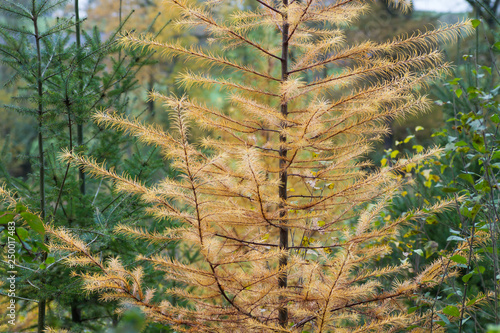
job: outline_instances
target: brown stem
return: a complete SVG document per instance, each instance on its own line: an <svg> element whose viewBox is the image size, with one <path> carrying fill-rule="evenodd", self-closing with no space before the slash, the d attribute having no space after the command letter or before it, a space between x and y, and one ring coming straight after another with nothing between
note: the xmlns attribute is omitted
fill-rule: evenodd
<svg viewBox="0 0 500 333"><path fill-rule="evenodd" d="M79 66L81 66L81 30L79 14L79 0L75 0L75 7L76 29L76 36L77 54ZM78 306L78 302L73 302L71 305L72 321L77 323L81 323L81 310ZM83 126L83 122L79 122L77 125L77 143L80 148L81 149L84 144ZM80 193L85 196L86 190L86 185L85 174L83 168L79 168ZM81 72L80 70L79 76L81 76ZM81 77L80 78L80 82L82 82ZM69 124L70 128L71 130L71 124ZM71 137L70 139L70 145L71 143ZM67 166L69 167L69 162ZM67 171L70 169L68 168Z"/></svg>
<svg viewBox="0 0 500 333"><path fill-rule="evenodd" d="M286 164L287 151L284 145L286 143L287 139L286 135L280 133L280 141L281 145L279 153L280 159L279 165L280 169L279 178L280 176L279 197L281 202L279 206L281 219L280 228L279 249L288 250L288 228L286 218L285 203L287 199L287 182L288 178ZM283 4L285 9L282 15L283 19L282 37L281 78L282 82L286 81L288 77L288 37L289 29L288 16L286 8L288 5L288 0L283 0ZM279 258L279 266L280 272L278 284L280 288L287 288L287 273L286 268L288 261L288 254L286 253ZM278 315L279 325L285 328L288 324L288 310L284 301L284 296L280 297L282 302L278 310ZM288 113L288 103L283 101L281 107L281 113L286 120ZM282 122L280 127L285 127L287 122Z"/></svg>
<svg viewBox="0 0 500 333"><path fill-rule="evenodd" d="M281 12L275 8L260 0L255 0L258 2L269 9L281 15L282 15L282 12Z"/></svg>
<svg viewBox="0 0 500 333"><path fill-rule="evenodd" d="M38 23L38 12L36 6L36 1L32 0L32 22L33 22L36 46L37 58L37 74L36 79L37 83L38 111L38 132L39 166L40 210L42 220L45 220L46 216L45 197L45 167L44 154L43 125L43 118L44 114L43 105L43 94L42 61L40 40L41 40ZM43 298L38 301L38 316L37 331L40 333L44 331L45 327L45 322L46 300ZM42 260L46 259L46 253L43 254Z"/></svg>
<svg viewBox="0 0 500 333"><path fill-rule="evenodd" d="M77 55L79 67L81 60L81 31L79 13L79 0L75 0L75 15L76 27L75 25L76 33L76 37ZM83 143L83 124L81 119L77 124L77 144L81 150ZM80 191L83 195L86 192L85 175L83 168L80 168L79 171ZM80 77L80 82L82 81Z"/></svg>

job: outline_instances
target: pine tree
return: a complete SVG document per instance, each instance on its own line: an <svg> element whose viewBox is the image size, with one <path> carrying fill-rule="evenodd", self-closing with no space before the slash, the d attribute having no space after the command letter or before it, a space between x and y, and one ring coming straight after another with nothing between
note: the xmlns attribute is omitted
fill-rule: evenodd
<svg viewBox="0 0 500 333"><path fill-rule="evenodd" d="M414 331L422 331L433 318L408 313L403 300L423 288L437 284L444 270L453 270L453 264L437 261L411 278L404 278L408 263L387 267L377 267L376 260L391 253L387 240L398 232L400 225L442 210L452 204L446 201L431 207L416 209L392 221L380 221L380 213L403 182L396 172L437 152L432 150L377 171L363 158L376 140L387 134L386 120L426 111L430 101L419 93L429 80L446 73L449 67L436 47L440 43L452 41L472 30L468 21L406 36L401 36L385 43L366 42L350 46L345 40L343 30L369 9L366 1L284 1L257 0L261 7L252 11L235 11L227 21L217 20L210 10L223 1L194 5L184 0L169 0L183 14L177 25L188 27L204 26L223 49L246 48L262 59L261 63L250 64L195 47L186 47L174 42L161 42L144 35L125 34L122 44L135 48L155 49L165 55L186 57L219 69L220 77L212 77L209 70L203 73L185 72L180 77L181 84L222 87L227 90L231 108L226 112L186 97L167 96L153 90L149 98L162 102L170 112L172 127L169 131L106 111L95 113L95 120L100 124L127 132L145 143L160 147L164 155L181 174L180 178L163 180L154 186L146 186L136 179L107 169L92 158L68 152L63 157L96 176L114 180L118 191L134 194L151 205L149 212L159 220L175 220L179 226L151 233L125 224L118 226L116 232L155 243L179 242L178 246L197 249L202 257L188 266L180 257L157 254L149 257L139 256L137 260L163 271L167 281L177 281L182 287L166 289L159 296L155 286L142 286L143 270L140 264L134 269L126 268L119 258L101 259L72 233L61 228L47 227L52 236L51 249L79 253L67 260L72 265L89 265L99 268L98 272L82 274L87 291L101 292L104 299L140 307L152 321L170 325L179 331L206 332L328 332L394 331L414 325ZM190 140L190 129L194 124L216 133L197 142ZM251 37L265 32L274 34L275 39L266 44ZM325 70L327 75L309 81L308 73ZM276 62L276 72L262 70L268 62ZM171 298L188 300L188 306L178 306ZM394 5L406 9L410 2L393 1Z"/></svg>
<svg viewBox="0 0 500 333"><path fill-rule="evenodd" d="M9 236L16 241L17 294L19 314L29 312L24 321L32 320L32 311L38 314L38 331L42 332L55 316L50 317L54 312L46 314L49 304L56 299L57 305L69 309L58 314L58 320L68 321L74 332L94 323L85 320L89 317L95 321L109 317L104 313L109 304L99 304L97 299L87 300L86 311L82 312L83 305L81 292L68 287L75 282L67 280L68 268L54 262L54 257L48 255L48 249L44 244L44 229L40 219L80 230L83 237L87 230L94 231L96 219L103 218L104 211L95 209L94 203L99 204L101 199L111 206L115 199L107 195L100 195L98 184L90 184L90 188L95 193L86 193L84 174L70 168L70 164L59 161L57 155L63 147L73 151L91 151L96 155L104 154L118 163L123 156L116 144L121 142L118 134L104 133L92 123L88 126L90 112L97 107L114 107L125 114L129 100L127 96L137 85L135 74L145 65L150 64L149 56L136 52L128 52L118 59L114 59L114 53L118 53L116 42L117 31L109 35L109 40L103 41L97 27L91 30L82 28L78 15L78 1L75 1L76 18L56 18L53 14L62 7L66 0L37 0L19 1L5 0L0 3L0 15L12 17L10 21L0 20L0 62L11 68L13 75L4 81L11 85L18 84L19 93L12 97L12 105L2 105L0 111L34 118L37 126L29 130L37 140L37 146L26 145L26 160L38 169L22 180L12 176L7 170L8 159L3 148L0 164L0 243L3 249L0 276L8 275L9 267L5 258ZM128 169L142 169L140 173L152 172L147 163L140 165L134 157L128 161ZM14 209L3 203L5 196L10 191L15 194L19 206ZM28 208L40 215L27 222L19 216ZM116 249L119 245L107 238L106 245ZM17 221L15 230L9 230L8 223ZM104 236L110 231L101 228L99 235ZM33 322L25 322L21 325L32 326ZM73 44L70 39L76 35L76 39ZM115 215L123 215L117 211Z"/></svg>

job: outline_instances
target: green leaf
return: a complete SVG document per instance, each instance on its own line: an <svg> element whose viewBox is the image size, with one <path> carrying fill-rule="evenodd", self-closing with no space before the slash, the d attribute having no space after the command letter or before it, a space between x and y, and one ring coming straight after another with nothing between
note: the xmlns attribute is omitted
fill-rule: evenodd
<svg viewBox="0 0 500 333"><path fill-rule="evenodd" d="M451 237L450 235L447 239L447 241L465 241L465 239L461 237L453 235Z"/></svg>
<svg viewBox="0 0 500 333"><path fill-rule="evenodd" d="M441 322L444 324L440 324L442 326L449 325L451 324L448 318L444 315L440 313L437 313L437 315L443 320L439 322L437 322L438 324Z"/></svg>
<svg viewBox="0 0 500 333"><path fill-rule="evenodd" d="M486 71L491 75L492 73L491 67L485 66L483 66L480 68Z"/></svg>
<svg viewBox="0 0 500 333"><path fill-rule="evenodd" d="M9 222L13 221L14 218L16 214L8 212L4 212L6 213L0 214L0 225L3 224L7 224Z"/></svg>
<svg viewBox="0 0 500 333"><path fill-rule="evenodd" d="M50 257L49 255L45 261L46 264L49 265L55 262L55 258L54 257Z"/></svg>
<svg viewBox="0 0 500 333"><path fill-rule="evenodd" d="M477 301L479 297L476 297L470 300L466 303L466 306L470 306L475 304Z"/></svg>
<svg viewBox="0 0 500 333"><path fill-rule="evenodd" d="M420 126L416 126L415 130L416 132L419 131L424 130L424 127Z"/></svg>
<svg viewBox="0 0 500 333"><path fill-rule="evenodd" d="M448 315L456 317L460 317L460 313L459 309L455 306L453 306L449 305L443 309L443 313Z"/></svg>
<svg viewBox="0 0 500 333"><path fill-rule="evenodd" d="M439 223L439 222L435 216L431 216L426 218L426 224L433 225L435 225Z"/></svg>
<svg viewBox="0 0 500 333"><path fill-rule="evenodd" d="M22 262L33 263L34 261L32 257L29 255L28 254L20 256L20 261Z"/></svg>
<svg viewBox="0 0 500 333"><path fill-rule="evenodd" d="M411 135L407 136L404 140L404 143L407 143L416 136L413 135Z"/></svg>
<svg viewBox="0 0 500 333"><path fill-rule="evenodd" d="M456 95L459 99L461 97L463 93L462 89L457 89L458 90L455 90Z"/></svg>
<svg viewBox="0 0 500 333"><path fill-rule="evenodd" d="M458 188L450 187L446 187L442 189L444 191L442 192L449 193L454 193L459 191L459 189Z"/></svg>
<svg viewBox="0 0 500 333"><path fill-rule="evenodd" d="M17 213L21 213L27 211L27 208L23 205L21 203L17 203L16 206L16 211Z"/></svg>
<svg viewBox="0 0 500 333"><path fill-rule="evenodd" d="M475 19L471 21L473 28L477 28L481 23L481 21L477 19Z"/></svg>
<svg viewBox="0 0 500 333"><path fill-rule="evenodd" d="M459 179L460 178L468 182L472 185L474 185L474 180L471 174L463 173L459 175Z"/></svg>
<svg viewBox="0 0 500 333"><path fill-rule="evenodd" d="M20 240L24 241L25 240L29 237L29 232L25 229L21 227L17 228L16 227L16 232L20 239Z"/></svg>
<svg viewBox="0 0 500 333"><path fill-rule="evenodd" d="M414 312L420 308L421 307L423 306L416 306L414 307L410 307L408 310L408 314L410 314Z"/></svg>
<svg viewBox="0 0 500 333"><path fill-rule="evenodd" d="M43 243L39 243L37 242L38 245L40 249L47 253L50 252L49 248L44 244Z"/></svg>
<svg viewBox="0 0 500 333"><path fill-rule="evenodd" d="M491 116L492 123L493 121L496 124L500 123L500 116L497 114L495 114Z"/></svg>
<svg viewBox="0 0 500 333"><path fill-rule="evenodd" d="M479 266L475 268L474 271L475 272L481 274L483 274L485 271L485 267L483 266Z"/></svg>
<svg viewBox="0 0 500 333"><path fill-rule="evenodd" d="M399 154L399 150L393 150L395 151L391 152L390 156L392 157L390 158L394 158Z"/></svg>
<svg viewBox="0 0 500 333"><path fill-rule="evenodd" d="M415 250L414 251L414 252L421 256L423 256L423 251L421 249L417 249Z"/></svg>
<svg viewBox="0 0 500 333"><path fill-rule="evenodd" d="M477 215L480 210L482 206L479 204L475 204L473 208L471 210L471 219L474 219L476 215Z"/></svg>
<svg viewBox="0 0 500 333"><path fill-rule="evenodd" d="M38 216L34 214L28 212L24 212L20 214L32 229L42 235L46 234L45 233L45 230L42 222Z"/></svg>
<svg viewBox="0 0 500 333"><path fill-rule="evenodd" d="M450 258L450 259L455 262L457 263L466 265L467 263L467 259L464 257L460 255L455 255Z"/></svg>
<svg viewBox="0 0 500 333"><path fill-rule="evenodd" d="M467 88L467 91L469 95L469 99L471 100L478 97L478 96L483 92L475 87L471 86Z"/></svg>
<svg viewBox="0 0 500 333"><path fill-rule="evenodd" d="M419 153L422 152L424 148L423 146L419 145L414 145L412 148L416 150L418 154Z"/></svg>
<svg viewBox="0 0 500 333"><path fill-rule="evenodd" d="M462 277L462 281L465 283L467 283L470 279L472 277L473 273L469 273L467 274Z"/></svg>
<svg viewBox="0 0 500 333"><path fill-rule="evenodd" d="M484 179L483 179L478 182L478 183L474 185L474 188L479 191L485 192L489 192L491 191L491 187L489 185L488 181Z"/></svg>
<svg viewBox="0 0 500 333"><path fill-rule="evenodd" d="M485 148L484 140L482 136L478 134L474 134L473 141L473 147L480 152L484 153L486 151Z"/></svg>

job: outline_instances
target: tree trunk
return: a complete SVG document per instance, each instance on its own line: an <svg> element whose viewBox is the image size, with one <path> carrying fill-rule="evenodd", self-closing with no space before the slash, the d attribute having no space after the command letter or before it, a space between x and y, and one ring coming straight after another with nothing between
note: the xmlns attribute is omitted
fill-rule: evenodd
<svg viewBox="0 0 500 333"><path fill-rule="evenodd" d="M45 196L45 181L44 150L43 127L43 118L44 114L42 97L43 97L42 61L40 40L42 37L40 36L38 22L38 12L36 6L36 1L32 0L32 20L34 28L34 36L36 44L37 60L37 73L36 79L37 83L38 111L38 140L39 162L40 213L43 221L46 217ZM37 328L39 333L44 331L45 323L46 300L43 298L38 301L38 323ZM46 253L45 252L41 259L44 261L46 257Z"/></svg>
<svg viewBox="0 0 500 333"><path fill-rule="evenodd" d="M285 168L287 164L286 160L287 154L287 150L283 147L281 147L279 152L280 162L279 160L280 172L279 176L281 181L279 189L279 197L281 201L280 206L280 213L281 223L280 230L279 249L288 250L288 230L286 218L287 213L284 209L286 198L287 200L287 181L288 176ZM283 4L285 8L285 13L283 13L282 40L282 47L281 68L282 82L286 81L288 77L288 45L289 31L288 16L286 12L288 4L288 0L283 0ZM279 269L283 270L279 276L279 288L287 288L287 274L286 267L288 260L288 254L284 254L279 261ZM281 327L286 327L288 323L288 311L286 307L286 300L282 300L282 303L279 309L279 323ZM281 114L286 118L288 114L288 106L286 102L282 100L281 109ZM280 134L280 141L283 145L287 140L286 135ZM288 125L283 121L281 125L282 129Z"/></svg>

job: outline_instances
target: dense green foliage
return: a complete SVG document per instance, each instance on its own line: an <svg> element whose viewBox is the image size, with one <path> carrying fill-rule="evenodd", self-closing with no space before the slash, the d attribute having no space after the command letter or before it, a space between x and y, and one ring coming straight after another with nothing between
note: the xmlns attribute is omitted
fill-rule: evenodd
<svg viewBox="0 0 500 333"><path fill-rule="evenodd" d="M500 205L500 189L499 185L500 167L499 132L500 128L500 74L497 62L500 49L498 26L491 28L479 20L473 20L477 35L459 50L457 64L452 77L432 87L436 100L435 105L442 109L445 125L441 128L434 129L431 142L444 148L442 153L420 165L415 165L402 171L402 175L413 179L414 185L402 193L401 197L393 202L392 210L388 214L396 215L421 202L433 202L445 196L455 196L458 208L439 217L425 220L409 228L403 237L394 241L394 246L400 250L400 254L412 262L416 271L424 264L442 255L447 251L454 251L460 241L466 241L468 245L468 256L456 255L451 259L462 266L459 276L450 283L443 283L429 298L429 306L437 311L442 310L445 315L436 325L444 326L451 332L483 332L489 329L496 332L499 321L498 295L499 291L498 248ZM406 151L418 151L424 148L419 142L417 133L424 128L418 126L415 130L411 129L407 137L395 143L395 147L387 150L381 164L385 165L401 158ZM471 304L483 295L487 295L487 302L477 305L473 311L463 311L464 306Z"/></svg>
<svg viewBox="0 0 500 333"><path fill-rule="evenodd" d="M118 254L132 260L139 251L146 251L140 244L126 243L110 231L118 221L133 220L135 215L142 207L129 198L116 196L110 190L112 184L86 179L82 172L59 160L59 155L63 149L87 153L105 158L110 165L140 178L153 179L155 173L169 171L157 157L155 149L145 150L123 140L119 134L102 130L90 121L90 115L96 108L111 109L121 114L130 114L134 97L132 93L138 86L136 76L140 69L151 64L151 56L140 52L125 52L115 45L115 39L124 22L117 25L114 32L104 39L98 27L86 30L83 22L69 17L55 18L54 11L62 8L66 1L37 1L5 1L0 6L0 12L3 21L0 27L0 56L3 64L2 71L11 78L3 82L12 98L1 110L2 119L9 119L11 127L2 139L3 151L0 175L5 190L9 191L16 205L8 200L1 211L3 232L1 243L6 244L13 231L17 246L15 256L17 276L16 280L18 303L18 330L37 328L40 332L45 326L66 327L76 332L85 330L100 331L109 325L116 326L119 321L112 304L101 303L94 294L90 298L81 293L78 280L70 277L71 271L61 264L62 258L54 258L43 243L47 240L40 219L77 231L105 256ZM2 320L2 329L11 329L5 316ZM1 265L2 276L7 276L8 265ZM6 224L15 220L15 230L10 230ZM22 154L16 154L20 146ZM24 128L27 132L16 133ZM29 207L30 212L22 212ZM43 310L48 310L46 317Z"/></svg>

